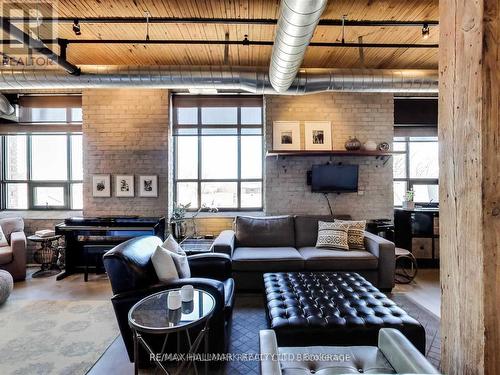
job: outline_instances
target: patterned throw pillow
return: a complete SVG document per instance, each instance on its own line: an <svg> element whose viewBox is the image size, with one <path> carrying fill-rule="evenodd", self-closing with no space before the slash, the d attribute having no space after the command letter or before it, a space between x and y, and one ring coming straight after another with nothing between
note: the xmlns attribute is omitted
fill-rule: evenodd
<svg viewBox="0 0 500 375"><path fill-rule="evenodd" d="M318 248L333 248L345 250L349 250L348 239L348 233L349 225L344 223L336 222L328 222L318 221L318 234L316 246Z"/></svg>
<svg viewBox="0 0 500 375"><path fill-rule="evenodd" d="M365 250L364 243L364 233L366 226L366 220L360 221L349 221L335 220L337 222L349 225L348 234L348 245L350 250Z"/></svg>

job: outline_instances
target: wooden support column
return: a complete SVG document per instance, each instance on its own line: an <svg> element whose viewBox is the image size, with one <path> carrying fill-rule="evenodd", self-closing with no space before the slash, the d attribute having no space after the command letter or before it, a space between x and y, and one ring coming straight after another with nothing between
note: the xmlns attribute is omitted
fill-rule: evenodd
<svg viewBox="0 0 500 375"><path fill-rule="evenodd" d="M500 37L499 0L440 0L440 68L439 136L440 144L440 244L442 301L441 315L442 337L442 372L449 374L498 374L500 370L500 180L499 49Z"/></svg>

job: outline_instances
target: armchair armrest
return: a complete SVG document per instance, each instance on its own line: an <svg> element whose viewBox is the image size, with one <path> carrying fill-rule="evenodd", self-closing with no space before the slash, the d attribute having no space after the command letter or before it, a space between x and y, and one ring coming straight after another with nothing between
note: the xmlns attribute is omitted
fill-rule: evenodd
<svg viewBox="0 0 500 375"><path fill-rule="evenodd" d="M223 253L227 254L231 257L234 250L235 236L235 232L231 230L223 230L215 240L213 246L214 252L219 253Z"/></svg>
<svg viewBox="0 0 500 375"><path fill-rule="evenodd" d="M231 277L232 270L231 265L231 260L229 255L221 253L202 253L204 254L199 254L188 256L188 260L192 277L200 277L224 281Z"/></svg>
<svg viewBox="0 0 500 375"><path fill-rule="evenodd" d="M365 248L371 253L378 258L378 285L379 289L392 289L394 285L395 261L395 247L394 243L374 234L365 231Z"/></svg>
<svg viewBox="0 0 500 375"><path fill-rule="evenodd" d="M418 374L440 374L429 362L410 342L400 331L390 328L384 328L379 331L378 342L378 346L386 358L397 373Z"/></svg>
<svg viewBox="0 0 500 375"><path fill-rule="evenodd" d="M276 338L274 330L260 330L259 335L260 353L262 356L260 363L261 375L282 375L278 356L279 352Z"/></svg>
<svg viewBox="0 0 500 375"><path fill-rule="evenodd" d="M23 260L24 258L24 265L26 262L26 248L27 240L24 232L12 232L11 235L10 239L11 243L10 244L13 254L15 261Z"/></svg>

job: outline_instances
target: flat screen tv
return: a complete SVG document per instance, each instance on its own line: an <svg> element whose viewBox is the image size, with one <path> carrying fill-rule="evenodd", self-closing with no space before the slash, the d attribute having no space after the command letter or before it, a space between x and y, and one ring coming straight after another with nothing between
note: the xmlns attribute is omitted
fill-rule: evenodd
<svg viewBox="0 0 500 375"><path fill-rule="evenodd" d="M311 186L312 192L326 193L333 192L341 193L346 192L358 192L358 165L338 165L328 164L326 165L313 165L311 175Z"/></svg>

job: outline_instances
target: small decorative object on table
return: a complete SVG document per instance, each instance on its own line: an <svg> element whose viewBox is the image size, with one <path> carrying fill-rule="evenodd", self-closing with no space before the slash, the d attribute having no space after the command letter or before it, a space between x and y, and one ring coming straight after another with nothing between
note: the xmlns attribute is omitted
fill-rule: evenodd
<svg viewBox="0 0 500 375"><path fill-rule="evenodd" d="M390 146L389 143L385 142L383 142L378 145L378 149L379 151L388 152L390 150Z"/></svg>
<svg viewBox="0 0 500 375"><path fill-rule="evenodd" d="M186 353L197 353L202 342L204 342L204 352L208 353L208 343L209 321L214 311L215 305L215 299L209 292L193 288L193 299L189 302L180 302L180 289L166 290L149 296L141 300L130 309L128 316L128 322L133 334L134 350L134 360L135 374L138 374L139 362L139 344L148 352L148 357L152 359L160 370L169 375L166 364L161 360L164 356L170 334L176 333L177 337L177 352L180 353L180 341L181 333L187 337L190 337L190 329L197 326L202 327L194 341L189 338L188 343L189 347ZM147 342L149 335L164 335L162 353L154 353ZM194 366L195 373L198 373L196 361L192 363L189 359L180 363L176 363L176 367L172 374L187 374L190 366ZM208 361L205 361L205 375L208 371ZM175 309L168 309L171 304L179 307ZM145 332L148 336L142 336Z"/></svg>
<svg viewBox="0 0 500 375"><path fill-rule="evenodd" d="M189 203L185 204L180 204L174 203L173 211L172 212L172 216L170 217L171 233L176 240L180 240L185 237L186 227L185 220L186 210L192 205Z"/></svg>
<svg viewBox="0 0 500 375"><path fill-rule="evenodd" d="M367 151L376 151L377 149L377 145L374 141L370 140L368 140L368 141L364 143L364 149Z"/></svg>
<svg viewBox="0 0 500 375"><path fill-rule="evenodd" d="M0 305L1 305L6 301L13 289L13 280L12 275L8 272L4 270L0 270Z"/></svg>
<svg viewBox="0 0 500 375"><path fill-rule="evenodd" d="M348 141L346 141L345 146L346 150L350 151L354 151L362 149L361 148L361 142L355 137L350 137Z"/></svg>
<svg viewBox="0 0 500 375"><path fill-rule="evenodd" d="M405 210L412 210L415 208L414 199L414 191L412 190L408 190L405 194L405 199L402 203L402 208Z"/></svg>
<svg viewBox="0 0 500 375"><path fill-rule="evenodd" d="M54 243L60 239L62 235L55 235L47 237L43 237L36 235L30 235L27 239L33 242L40 243L41 247L37 250L35 252L33 256L35 261L41 265L41 269L35 272L32 276L33 278L51 276L61 271L57 265L58 253L58 246Z"/></svg>

